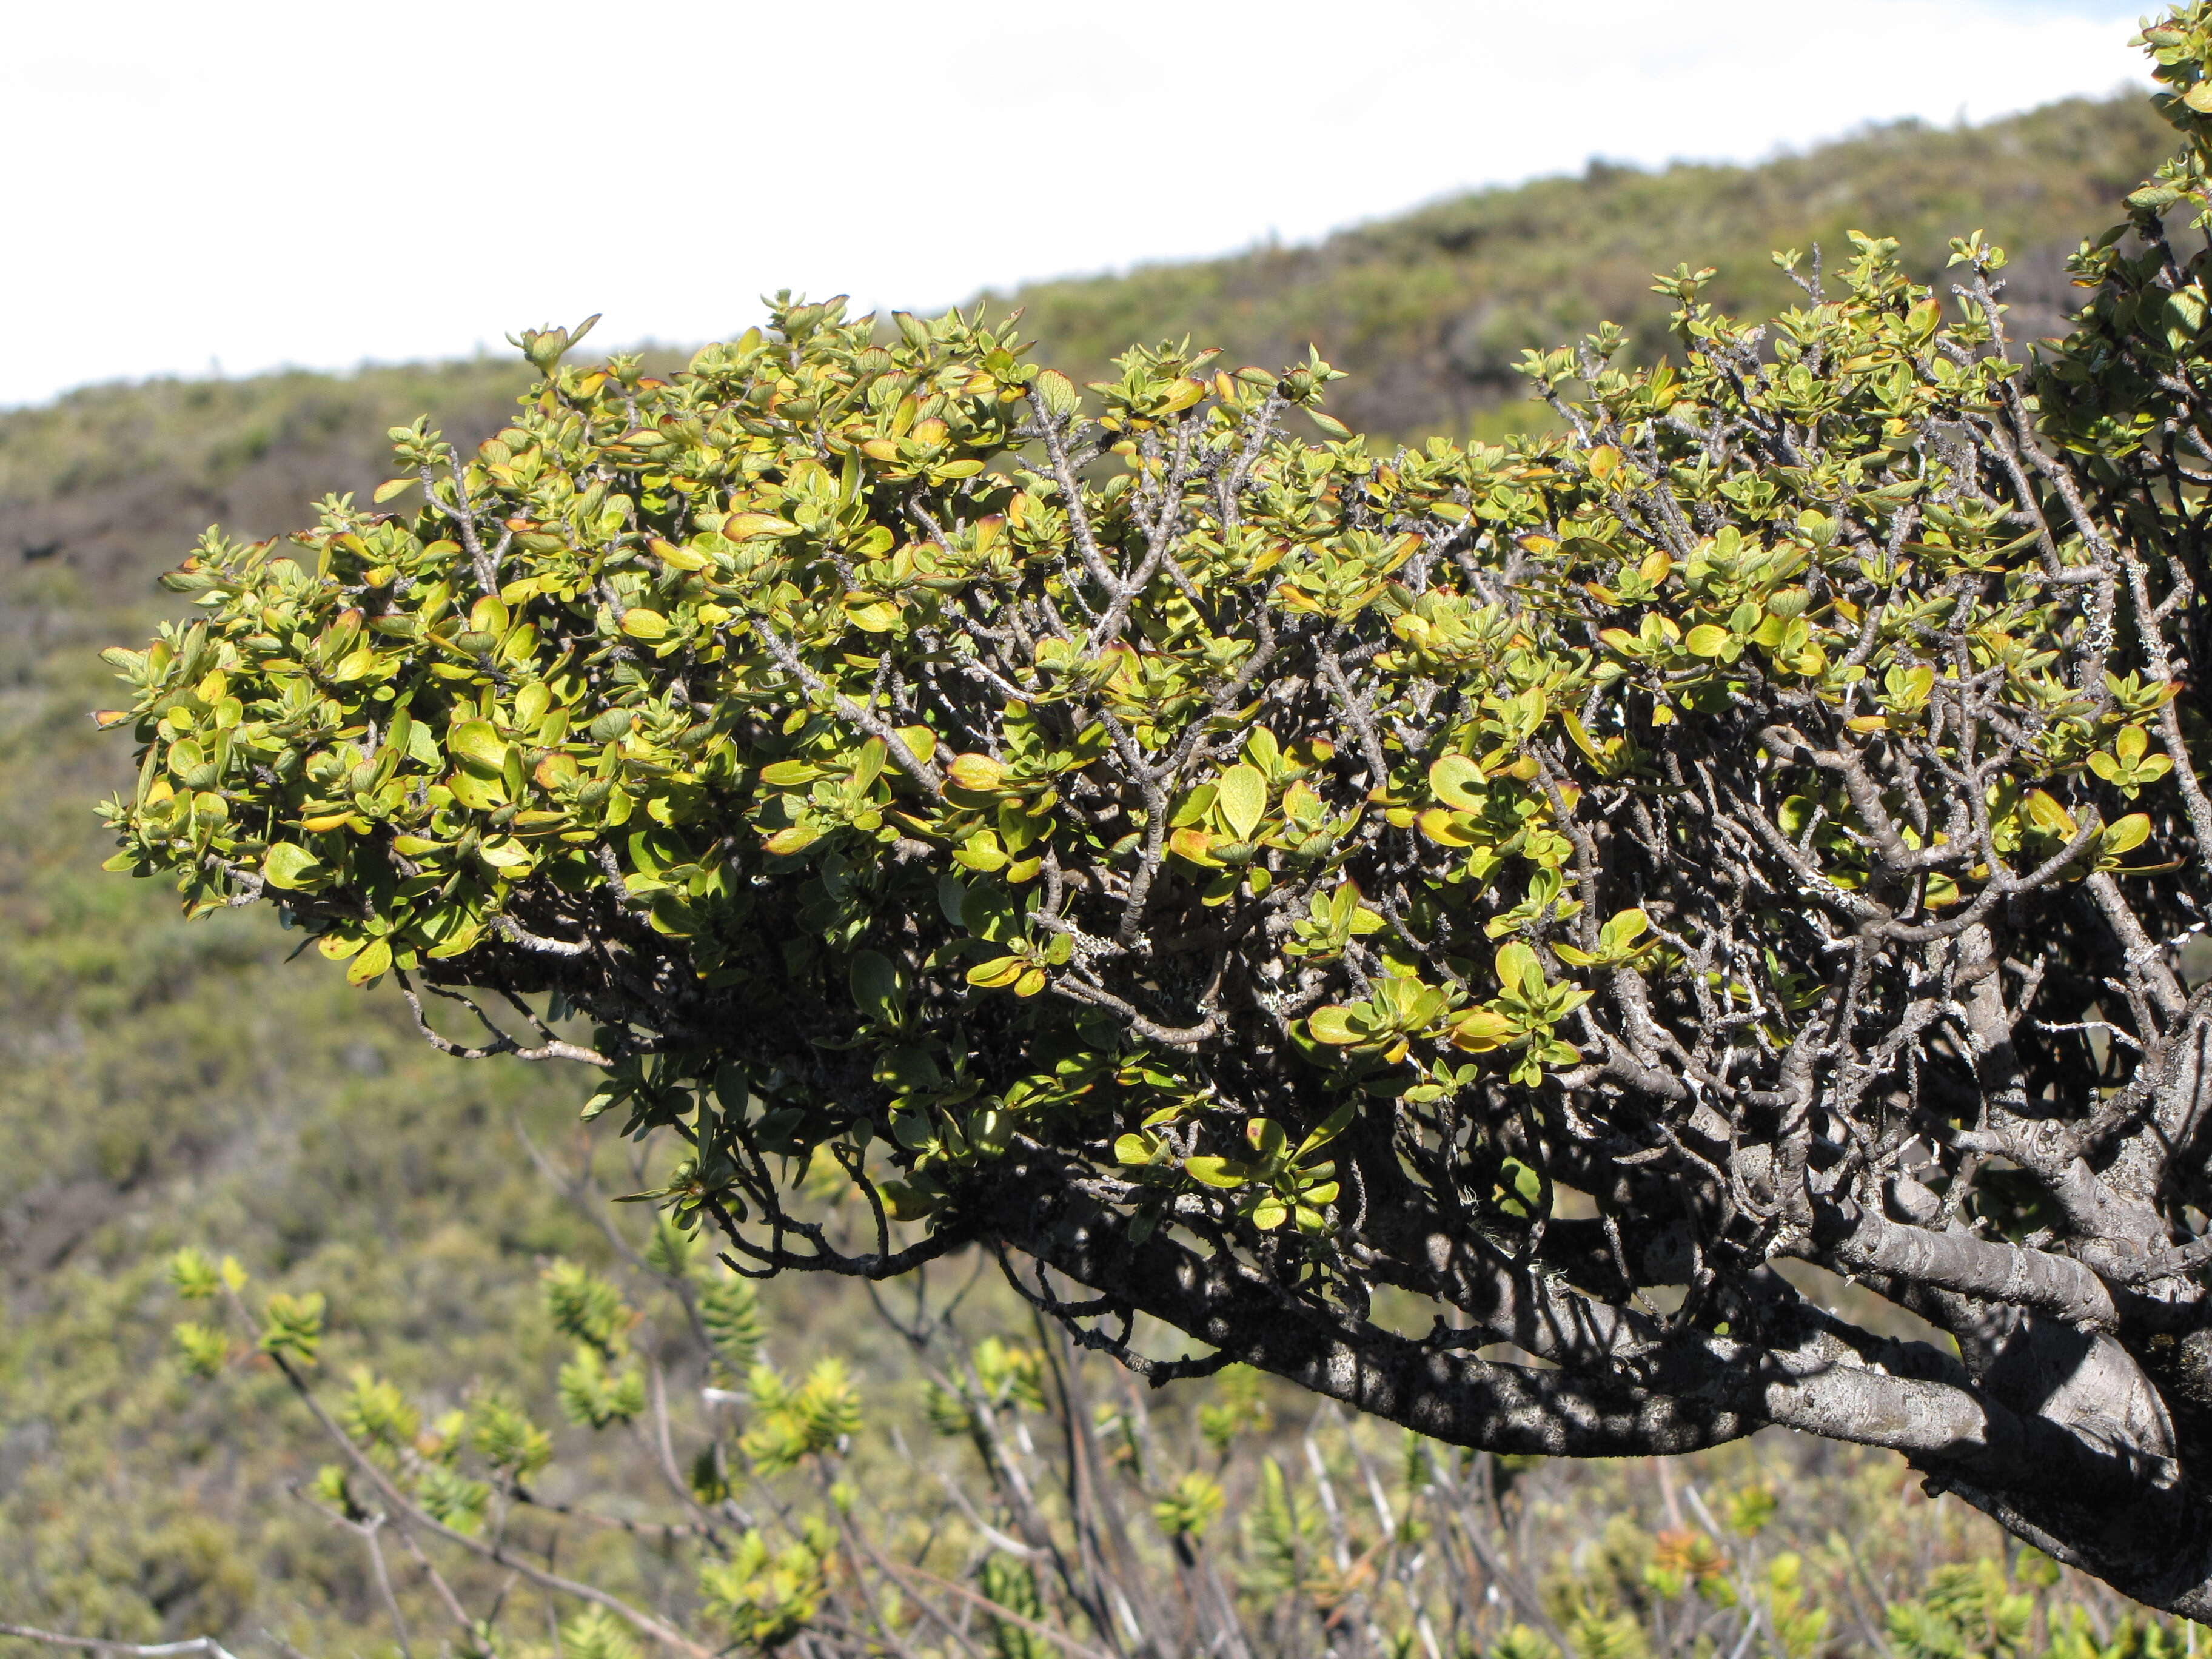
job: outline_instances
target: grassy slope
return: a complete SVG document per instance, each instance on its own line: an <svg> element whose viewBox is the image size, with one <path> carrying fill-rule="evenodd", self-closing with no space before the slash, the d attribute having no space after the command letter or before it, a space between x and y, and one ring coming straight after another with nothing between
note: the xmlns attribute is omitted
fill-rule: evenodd
<svg viewBox="0 0 2212 1659"><path fill-rule="evenodd" d="M1473 194L1334 235L1313 246L1260 249L1209 262L1145 267L1127 276L1041 283L995 298L1020 304L1048 355L1067 368L1090 368L1132 341L1191 336L1242 361L1273 367L1302 356L1309 341L1354 377L1333 392L1333 409L1353 428L1404 437L1460 429L1471 417L1522 392L1512 366L1525 346L1568 340L1602 319L1620 322L1646 359L1666 349L1666 303L1649 291L1650 274L1685 261L1720 269L1711 297L1731 312L1788 304L1792 293L1768 256L1783 246L1841 253L1852 228L1898 238L1923 279L1942 269L1948 238L1980 228L2014 253L2014 320L2029 337L2055 331L2067 292L2062 258L2114 217L2114 204L2166 150L2166 130L2140 98L2068 101L1986 126L1948 131L1899 124L1753 168L1680 164L1656 174L1594 164L1588 175Z"/></svg>
<svg viewBox="0 0 2212 1659"><path fill-rule="evenodd" d="M8 505L0 599L0 1279L9 1304L0 1344L0 1604L14 1615L128 1636L284 1617L286 1603L344 1615L360 1599L340 1559L301 1573L301 1519L269 1489L272 1448L242 1444L207 1398L156 1362L172 1306L149 1263L174 1243L217 1240L261 1267L309 1266L345 1287L351 1317L387 1318L410 1306L396 1361L410 1370L426 1339L451 1371L485 1365L514 1274L496 1271L504 1251L563 1246L551 1211L494 1150L505 1112L518 1107L549 1124L567 1114L535 1077L431 1066L385 1006L348 997L330 975L282 964L291 941L258 916L182 927L169 895L99 873L103 837L88 804L117 782L122 757L82 713L106 697L95 648L151 625L149 577L211 518L271 532L298 514L307 480L374 483L374 438L425 400L484 416L515 375L502 365L495 375L477 370L95 391L8 419L0 437Z"/></svg>
<svg viewBox="0 0 2212 1659"><path fill-rule="evenodd" d="M542 1394L548 1339L530 1305L531 1258L595 1247L592 1231L526 1173L511 1126L558 1136L579 1096L576 1079L436 1060L419 1047L389 996L349 994L322 963L283 964L293 941L256 916L180 927L167 894L98 873L102 839L87 804L122 779L122 744L94 734L81 712L106 700L96 647L142 635L159 610L149 580L211 520L251 537L281 532L326 489L367 491L380 477L383 428L428 408L459 439L492 430L522 377L504 363L95 389L0 418L0 1614L137 1639L280 1625L310 1650L364 1641L371 1609L357 1563L281 1498L297 1424L277 1411L241 1427L161 1358L173 1305L148 1263L185 1241L234 1249L261 1273L315 1282L334 1292L333 1364L343 1368L373 1328L380 1363L450 1396L471 1376L510 1376ZM2149 118L2134 102L2066 105L1978 131L1891 129L1762 168L1605 173L1477 195L1300 248L1036 288L1019 295L1053 358L1091 372L1129 338L1193 333L1246 361L1280 362L1311 339L1358 374L1336 404L1353 423L1401 434L1460 426L1505 396L1516 353L1609 314L1655 337L1647 272L1688 256L1725 265L1738 305L1778 297L1764 250L1863 226L1901 235L1923 263L1940 264L1944 235L1982 226L2026 255L2022 316L2051 326L2056 252L2106 222L2109 200L2154 154ZM793 1352L851 1310L815 1287L793 1287L775 1314Z"/></svg>

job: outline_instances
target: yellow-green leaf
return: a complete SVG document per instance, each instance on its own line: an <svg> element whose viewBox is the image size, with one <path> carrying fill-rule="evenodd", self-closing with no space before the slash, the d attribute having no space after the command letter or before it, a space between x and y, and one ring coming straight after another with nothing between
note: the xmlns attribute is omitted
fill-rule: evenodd
<svg viewBox="0 0 2212 1659"><path fill-rule="evenodd" d="M1194 825L1175 830L1170 837L1170 848L1175 854L1194 864L1210 869L1224 868L1220 861L1211 855L1212 838L1204 830Z"/></svg>
<svg viewBox="0 0 2212 1659"><path fill-rule="evenodd" d="M888 633L897 626L901 613L899 605L891 599L865 593L846 595L842 604L848 619L862 630L872 633Z"/></svg>
<svg viewBox="0 0 2212 1659"><path fill-rule="evenodd" d="M447 746L451 753L493 770L503 769L508 745L489 721L472 719L456 725L449 733Z"/></svg>
<svg viewBox="0 0 2212 1659"><path fill-rule="evenodd" d="M2022 809L2033 826L2046 834L2070 840L2079 829L2075 819L2047 791L2038 789L2028 792L2022 799Z"/></svg>
<svg viewBox="0 0 2212 1659"><path fill-rule="evenodd" d="M2135 813L2121 818L2104 830L2100 838L2100 856L2108 859L2118 857L2142 845L2150 836L2152 825L2149 817L2143 813Z"/></svg>
<svg viewBox="0 0 2212 1659"><path fill-rule="evenodd" d="M1485 775L1480 765L1469 757L1455 753L1442 757L1429 768L1428 776L1431 787L1437 798L1450 806L1463 811L1480 811L1485 799L1479 790Z"/></svg>
<svg viewBox="0 0 2212 1659"><path fill-rule="evenodd" d="M1472 819L1467 814L1433 807L1423 812L1417 822L1425 837L1439 844L1456 848L1464 848L1480 844L1482 839Z"/></svg>
<svg viewBox="0 0 2212 1659"><path fill-rule="evenodd" d="M1354 1010L1341 1006L1327 1006L1314 1011L1307 1018L1309 1032L1317 1042L1340 1046L1352 1044L1361 1040L1360 1033L1354 1029L1351 1023Z"/></svg>
<svg viewBox="0 0 2212 1659"><path fill-rule="evenodd" d="M1509 990L1539 991L1544 987L1545 979L1540 961L1532 947L1521 940L1514 940L1499 947L1494 956L1494 964L1499 981Z"/></svg>
<svg viewBox="0 0 2212 1659"><path fill-rule="evenodd" d="M388 940L380 938L371 941L353 957L345 974L349 983L357 987L365 985L389 970L393 957Z"/></svg>
<svg viewBox="0 0 2212 1659"><path fill-rule="evenodd" d="M309 885L325 872L319 860L297 843L281 842L270 848L263 860L263 875L269 884L283 889L297 890Z"/></svg>
<svg viewBox="0 0 2212 1659"><path fill-rule="evenodd" d="M988 793L996 790L1004 780L1004 768L995 760L980 753L963 753L951 762L948 774L951 781L959 787L975 793Z"/></svg>
<svg viewBox="0 0 2212 1659"><path fill-rule="evenodd" d="M1223 818L1235 832L1236 840L1249 842L1266 813L1267 791L1265 778L1256 768L1241 763L1226 769L1218 781L1215 804Z"/></svg>
<svg viewBox="0 0 2212 1659"><path fill-rule="evenodd" d="M1156 1138L1146 1134L1124 1133L1117 1138L1114 1146L1117 1162L1125 1165L1147 1165L1152 1162L1160 1146Z"/></svg>
<svg viewBox="0 0 2212 1659"><path fill-rule="evenodd" d="M762 537L792 537L800 533L799 526L775 516L756 512L742 512L729 515L723 522L721 532L726 539L742 541Z"/></svg>
<svg viewBox="0 0 2212 1659"><path fill-rule="evenodd" d="M1245 1184L1250 1175L1249 1168L1241 1163L1224 1158L1201 1154L1186 1159L1183 1167L1193 1178L1205 1184L1219 1188L1233 1188Z"/></svg>
<svg viewBox="0 0 2212 1659"><path fill-rule="evenodd" d="M1079 394L1072 380L1058 371L1048 368L1040 372L1032 384L1033 393L1049 415L1063 420L1076 413L1080 406Z"/></svg>
<svg viewBox="0 0 2212 1659"><path fill-rule="evenodd" d="M664 562L675 569L693 573L710 567L711 559L694 550L678 546L662 538L655 538L649 542L651 551Z"/></svg>
<svg viewBox="0 0 2212 1659"><path fill-rule="evenodd" d="M790 855L803 850L820 838L820 832L811 825L800 824L785 828L767 837L764 848L772 854Z"/></svg>
<svg viewBox="0 0 2212 1659"><path fill-rule="evenodd" d="M1510 1020L1489 1009L1479 1008L1470 1012L1452 1025L1450 1036L1454 1045L1466 1051L1477 1053L1491 1051L1504 1046L1517 1035L1517 1028Z"/></svg>

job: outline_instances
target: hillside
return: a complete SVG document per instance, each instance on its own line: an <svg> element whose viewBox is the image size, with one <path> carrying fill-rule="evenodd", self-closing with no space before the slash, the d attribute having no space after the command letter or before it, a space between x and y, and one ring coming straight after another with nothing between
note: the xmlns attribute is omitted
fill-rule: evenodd
<svg viewBox="0 0 2212 1659"><path fill-rule="evenodd" d="M210 520L249 538L282 533L326 490L367 492L384 475L383 429L425 409L458 441L495 430L526 373L507 362L94 388L0 417L0 1615L137 1640L278 1628L308 1651L383 1650L358 1559L283 1496L301 1425L274 1413L246 1437L165 1358L173 1304L159 1284L158 1254L184 1243L234 1251L264 1279L315 1283L334 1297L333 1370L372 1346L400 1376L448 1398L483 1375L543 1395L551 1337L532 1310L532 1261L545 1253L605 1254L594 1228L528 1170L515 1127L549 1141L568 1134L581 1079L437 1060L415 1038L394 996L350 994L324 963L284 963L298 940L240 917L179 926L171 895L98 872L106 849L89 803L125 776L125 744L94 733L82 712L107 700L98 647L140 636L169 603L151 584ZM1261 364L1302 355L1308 339L1354 375L1331 405L1353 426L1405 436L1510 419L1516 353L1612 316L1656 354L1664 329L1647 273L1686 258L1723 267L1722 301L1746 307L1781 299L1769 247L1839 243L1846 228L1899 235L1922 269L1940 269L1946 237L1982 227L2019 255L2015 320L2031 334L2057 329L2067 292L2057 263L2163 148L2141 100L2067 103L1977 130L1891 127L1754 168L1612 169L1468 197L1295 247L1012 292L1053 359L1090 379L1129 339L1190 335ZM810 1285L780 1290L769 1310L780 1344L811 1353L854 1328L854 1304ZM890 1344L877 1340L872 1376L896 1376Z"/></svg>
<svg viewBox="0 0 2212 1659"><path fill-rule="evenodd" d="M2057 331L2070 291L2061 263L2166 149L2166 130L2140 98L2068 101L1981 127L1937 130L1906 122L1753 167L1681 164L1656 173L1594 162L1584 174L1462 196L1401 217L1351 228L1310 246L1257 249L1212 261L1146 267L1126 276L1040 283L992 298L1020 305L1047 353L1069 369L1098 362L1129 342L1190 335L1240 361L1273 366L1302 355L1309 340L1354 377L1336 391L1333 408L1352 428L1403 437L1452 430L1522 392L1513 367L1523 348L1568 340L1604 319L1629 329L1633 350L1649 358L1666 350L1666 305L1650 291L1650 274L1685 261L1720 270L1709 297L1730 312L1783 306L1792 291L1768 257L1777 248L1845 250L1850 229L1897 238L1923 281L1942 270L1948 238L1980 228L2012 253L2013 322L2023 338Z"/></svg>

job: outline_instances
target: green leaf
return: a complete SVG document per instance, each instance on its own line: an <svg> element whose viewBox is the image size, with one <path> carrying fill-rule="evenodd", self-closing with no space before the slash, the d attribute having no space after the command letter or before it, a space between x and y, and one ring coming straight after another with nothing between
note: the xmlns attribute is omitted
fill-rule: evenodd
<svg viewBox="0 0 2212 1659"><path fill-rule="evenodd" d="M957 787L975 793L990 793L997 790L1004 778L1005 769L1000 763L987 756L975 753L963 753L954 759L948 769L948 776Z"/></svg>
<svg viewBox="0 0 2212 1659"><path fill-rule="evenodd" d="M286 890L303 890L323 878L326 872L319 860L304 848L291 842L278 842L269 849L263 860L263 873L269 884Z"/></svg>
<svg viewBox="0 0 2212 1659"><path fill-rule="evenodd" d="M966 885L949 872L940 877L937 885L936 893L939 911L945 921L955 927L965 927L964 912L968 892Z"/></svg>
<svg viewBox="0 0 2212 1659"><path fill-rule="evenodd" d="M1494 964L1500 983L1510 991L1516 991L1526 996L1533 996L1542 992L1546 982L1540 963L1534 951L1524 942L1515 940L1499 947L1494 954Z"/></svg>
<svg viewBox="0 0 2212 1659"><path fill-rule="evenodd" d="M788 856L802 851L821 839L821 830L811 824L798 824L781 829L768 838L763 845L769 853L781 856Z"/></svg>
<svg viewBox="0 0 2212 1659"><path fill-rule="evenodd" d="M452 753L495 772L503 769L509 746L488 720L471 720L457 724L449 732L446 745Z"/></svg>
<svg viewBox="0 0 2212 1659"><path fill-rule="evenodd" d="M1266 813L1267 792L1265 777L1257 769L1249 764L1240 763L1226 769L1218 781L1215 805L1240 842L1249 842Z"/></svg>
<svg viewBox="0 0 2212 1659"><path fill-rule="evenodd" d="M711 1279L700 1290L698 1300L702 1322L719 1358L733 1371L743 1372L750 1364L765 1333L754 1289L748 1280L733 1274Z"/></svg>
<svg viewBox="0 0 2212 1659"><path fill-rule="evenodd" d="M2152 823L2148 814L2136 813L2121 818L2104 830L2100 837L2100 857L2106 859L2117 858L2142 845L2150 836Z"/></svg>
<svg viewBox="0 0 2212 1659"><path fill-rule="evenodd" d="M270 1297L266 1304L264 1324L258 1345L261 1351L297 1364L311 1366L316 1364L323 1325L325 1297L319 1291L295 1296L277 1291Z"/></svg>
<svg viewBox="0 0 2212 1659"><path fill-rule="evenodd" d="M983 963L969 970L966 978L970 985L985 988L996 988L1017 983L1030 966L1024 957L1009 955L997 957Z"/></svg>
<svg viewBox="0 0 2212 1659"><path fill-rule="evenodd" d="M888 957L871 949L855 952L848 967L848 983L854 1000L862 1012L877 1024L890 1025L899 1024L902 1015L896 969Z"/></svg>
<svg viewBox="0 0 2212 1659"><path fill-rule="evenodd" d="M1250 1179L1252 1172L1247 1164L1228 1158L1208 1155L1199 1155L1185 1159L1183 1168L1193 1178L1208 1186L1225 1189L1241 1187Z"/></svg>
<svg viewBox="0 0 2212 1659"><path fill-rule="evenodd" d="M1179 856L1204 868L1218 869L1224 867L1212 854L1212 839L1205 830L1194 825L1175 830L1168 839L1170 850Z"/></svg>
<svg viewBox="0 0 2212 1659"><path fill-rule="evenodd" d="M489 838L479 843L477 855L487 865L503 875L526 871L535 864L535 858L527 847L512 836Z"/></svg>
<svg viewBox="0 0 2212 1659"><path fill-rule="evenodd" d="M492 811L507 804L502 771L486 776L479 763L468 763L452 775L447 786L462 805L478 811Z"/></svg>
<svg viewBox="0 0 2212 1659"><path fill-rule="evenodd" d="M389 970L392 961L392 953L389 940L379 938L371 941L350 960L346 975L349 982L356 987L367 985Z"/></svg>
<svg viewBox="0 0 2212 1659"><path fill-rule="evenodd" d="M872 633L889 633L898 626L902 613L899 605L894 599L864 593L847 595L841 604L848 620L863 631Z"/></svg>
<svg viewBox="0 0 2212 1659"><path fill-rule="evenodd" d="M623 633L633 638L647 641L657 641L666 636L671 630L669 621L664 615L649 608L632 607L625 611L621 625Z"/></svg>
<svg viewBox="0 0 2212 1659"><path fill-rule="evenodd" d="M944 1199L941 1194L926 1188L918 1182L912 1183L893 1180L880 1183L880 1189L887 1211L892 1218L902 1221L913 1221L923 1218L942 1205Z"/></svg>
<svg viewBox="0 0 2212 1659"><path fill-rule="evenodd" d="M1630 908L1616 913L1600 930L1600 943L1609 949L1626 948L1646 931L1649 926L1649 918L1640 908Z"/></svg>
<svg viewBox="0 0 2212 1659"><path fill-rule="evenodd" d="M1316 1041L1340 1047L1362 1041L1364 1034L1354 1028L1352 1023L1355 1011L1343 1006L1327 1006L1314 1011L1307 1018L1308 1030Z"/></svg>
<svg viewBox="0 0 2212 1659"><path fill-rule="evenodd" d="M2028 792L2022 799L2021 808L2032 824L2046 835L2069 841L2078 832L2078 826L2074 817L2046 791L2038 789Z"/></svg>
<svg viewBox="0 0 2212 1659"><path fill-rule="evenodd" d="M1444 804L1462 811L1480 811L1487 801L1480 787L1486 777L1480 765L1468 756L1449 753L1432 763L1427 773L1431 790Z"/></svg>
<svg viewBox="0 0 2212 1659"><path fill-rule="evenodd" d="M188 1369L203 1378L212 1378L218 1375L229 1357L229 1340L220 1328L187 1321L173 1327L172 1337Z"/></svg>
<svg viewBox="0 0 2212 1659"><path fill-rule="evenodd" d="M1080 408L1080 396L1073 381L1056 370L1045 369L1039 372L1032 384L1034 395L1048 413L1059 419L1065 419L1075 414Z"/></svg>
<svg viewBox="0 0 2212 1659"><path fill-rule="evenodd" d="M1357 1103L1347 1103L1333 1112L1301 1142L1295 1156L1301 1162L1310 1154L1331 1142L1351 1124L1359 1110Z"/></svg>
<svg viewBox="0 0 2212 1659"><path fill-rule="evenodd" d="M514 698L514 724L522 730L534 731L543 720L551 705L551 692L544 682L533 680L521 687Z"/></svg>
<svg viewBox="0 0 2212 1659"><path fill-rule="evenodd" d="M1124 1133L1117 1138L1114 1146L1116 1161L1121 1165L1147 1166L1154 1162L1162 1146L1158 1138L1148 1134Z"/></svg>

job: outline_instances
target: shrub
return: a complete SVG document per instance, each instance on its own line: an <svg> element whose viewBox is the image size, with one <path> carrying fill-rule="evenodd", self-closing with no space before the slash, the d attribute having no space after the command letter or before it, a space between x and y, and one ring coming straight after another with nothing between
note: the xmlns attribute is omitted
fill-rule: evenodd
<svg viewBox="0 0 2212 1659"><path fill-rule="evenodd" d="M2073 265L2092 295L2074 334L2028 364L2005 336L1999 248L1958 239L1949 295L1914 284L1879 237L1830 270L1785 253L1806 303L1755 326L1713 312L1688 267L1667 276L1684 364L1623 368L1614 328L1528 363L1566 432L1510 445L1372 453L1322 410L1329 366L1231 369L1184 345L1133 349L1086 391L1024 360L1014 322L860 319L798 301L665 381L625 357L573 368L565 329L522 337L542 380L511 428L462 458L423 424L396 431L395 514L328 500L299 557L211 534L172 580L204 614L115 662L143 757L115 867L174 873L190 913L269 901L360 984L392 976L445 1051L589 1061L607 1074L586 1110L684 1144L653 1201L755 1273L819 1269L877 1280L977 1243L1080 1340L1160 1380L1239 1360L1448 1443L1517 1453L1674 1453L1776 1424L1890 1448L2023 1536L2168 1610L2212 1607L2203 1480L2203 1049L2211 1002L2184 977L2212 816L2191 753L2204 717L2205 288L2165 223L2208 202L2212 6L2187 4L2145 34L2183 149ZM1896 1341L1793 1289L1778 1259L1843 1272L1954 1340ZM1211 1357L1163 1363L1132 1346L1139 1314L1198 1339ZM1408 1335L1374 1316L1384 1289L1432 1304L1434 1329Z"/></svg>

